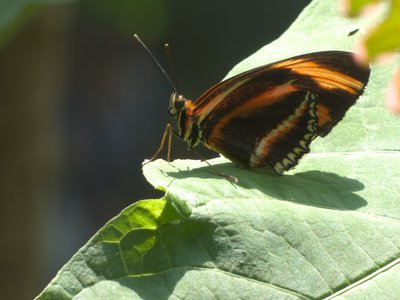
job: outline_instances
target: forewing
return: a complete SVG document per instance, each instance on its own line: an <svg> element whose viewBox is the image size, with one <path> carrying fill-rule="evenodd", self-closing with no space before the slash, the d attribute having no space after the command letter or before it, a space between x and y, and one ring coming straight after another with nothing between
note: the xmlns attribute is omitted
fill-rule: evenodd
<svg viewBox="0 0 400 300"><path fill-rule="evenodd" d="M368 80L370 72L369 67L360 66L354 61L353 53L341 51L325 51L302 55L264 66L245 72L220 83L211 88L198 99L194 104L196 108L193 112L194 116L199 120L200 127L215 126L224 116L238 107L245 105L251 99L263 99L259 104L266 104L278 98L272 96L268 97L264 96L278 86L290 83L291 90L307 91L318 95L317 112L318 119L317 134L324 137L344 116L349 107L354 104L362 93Z"/></svg>

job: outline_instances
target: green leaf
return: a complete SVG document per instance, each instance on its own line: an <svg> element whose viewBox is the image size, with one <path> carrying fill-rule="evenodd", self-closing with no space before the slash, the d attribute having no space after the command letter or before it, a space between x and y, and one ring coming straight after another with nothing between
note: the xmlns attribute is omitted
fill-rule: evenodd
<svg viewBox="0 0 400 300"><path fill-rule="evenodd" d="M256 299L265 298L306 299L333 296L350 298L395 299L400 293L400 148L400 120L391 116L383 106L383 96L386 92L388 81L397 63L384 67L374 66L366 92L329 136L314 142L311 154L302 160L296 169L283 176L277 176L264 169L255 170L237 167L222 157L210 161L219 171L239 178L237 186L216 175L203 161L177 160L172 163L159 160L144 166L144 175L151 184L167 193L163 199L136 202L104 226L64 267L38 298L43 299L132 299L136 298L157 299L175 298L204 299ZM368 23L378 20L382 15L367 19L349 20L338 15L335 1L313 1L289 29L278 39L235 67L229 76L272 61L307 52L332 49L349 50L359 34L347 35L356 29L362 31Z"/></svg>

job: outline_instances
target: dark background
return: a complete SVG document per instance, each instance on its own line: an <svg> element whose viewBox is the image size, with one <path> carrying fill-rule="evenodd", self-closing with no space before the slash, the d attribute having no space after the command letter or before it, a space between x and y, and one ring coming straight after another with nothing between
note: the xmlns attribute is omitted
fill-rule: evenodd
<svg viewBox="0 0 400 300"><path fill-rule="evenodd" d="M171 86L146 52L132 37L137 32L168 71L169 66L163 46L166 41L171 44L175 71L181 91L189 98L194 100L209 87L221 80L234 65L283 33L309 1L239 1L131 0L105 1L101 0L69 1L58 0L46 5L33 5L28 1L0 2L0 178L2 245L1 262L3 278L2 299L29 299L37 295L79 248L104 224L123 209L137 200L162 196L145 181L141 171L141 162L155 153L159 144L165 124L171 121L167 112ZM174 139L172 151L173 158L193 158L182 141ZM204 152L207 157L217 156L209 152Z"/></svg>

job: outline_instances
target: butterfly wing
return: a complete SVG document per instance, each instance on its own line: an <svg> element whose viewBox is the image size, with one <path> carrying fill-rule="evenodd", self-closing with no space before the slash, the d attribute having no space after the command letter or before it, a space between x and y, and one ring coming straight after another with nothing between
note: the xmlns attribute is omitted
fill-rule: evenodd
<svg viewBox="0 0 400 300"><path fill-rule="evenodd" d="M349 107L352 106L363 92L370 75L370 71L369 67L361 66L355 62L353 53L340 51L327 51L314 53L283 61L272 65L273 68L289 68L294 75L300 77L294 84L299 88L310 91L318 95L317 109L318 121L317 132L319 136L326 136L330 131L344 116Z"/></svg>
<svg viewBox="0 0 400 300"><path fill-rule="evenodd" d="M369 69L357 65L353 60L352 53L339 51L327 51L307 54L257 68L233 77L214 86L193 103L192 116L196 121L203 143L238 164L259 167L269 164L278 174L295 166L303 154L309 152L309 145L316 136L325 136L344 116L348 109L362 93L369 76Z"/></svg>

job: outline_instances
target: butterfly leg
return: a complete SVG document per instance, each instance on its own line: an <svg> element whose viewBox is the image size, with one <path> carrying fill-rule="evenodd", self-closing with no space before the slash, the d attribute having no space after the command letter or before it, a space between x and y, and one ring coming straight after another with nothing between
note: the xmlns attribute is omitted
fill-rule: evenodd
<svg viewBox="0 0 400 300"><path fill-rule="evenodd" d="M167 134L169 134L168 139L168 145L167 160L169 163L170 159L170 154L172 139L172 135L173 133L176 134L172 127L172 125L168 123L165 128L164 131L159 148L158 149L154 155L148 160L141 165L146 165L146 164L155 160L159 155L162 150L163 150Z"/></svg>
<svg viewBox="0 0 400 300"><path fill-rule="evenodd" d="M193 148L190 149L203 161L219 176L220 176L226 179L231 183L233 184L237 184L238 183L238 179L236 177L229 175L224 174L218 170L215 166L211 165L206 158L205 158L198 152Z"/></svg>

